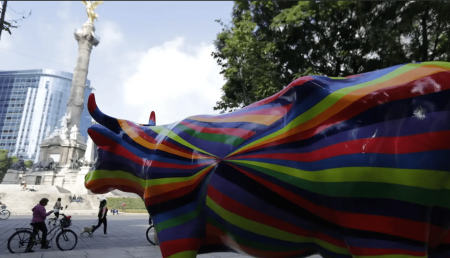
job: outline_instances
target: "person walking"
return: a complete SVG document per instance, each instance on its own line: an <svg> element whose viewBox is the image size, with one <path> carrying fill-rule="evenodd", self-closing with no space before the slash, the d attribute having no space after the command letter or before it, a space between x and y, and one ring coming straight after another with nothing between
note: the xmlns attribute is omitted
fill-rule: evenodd
<svg viewBox="0 0 450 258"><path fill-rule="evenodd" d="M107 236L107 222L106 215L107 217L108 208L106 207L107 201L106 199L102 199L100 203L98 215L98 225L94 226L92 232L92 233L102 225L100 224L103 224L103 228L104 234L103 236Z"/></svg>
<svg viewBox="0 0 450 258"><path fill-rule="evenodd" d="M47 240L47 232L48 232L47 228L45 224L46 217L53 213L53 210L49 212L46 212L45 206L47 205L49 200L46 198L42 198L39 203L32 209L33 215L32 220L33 228L33 232L32 239L33 240L29 241L26 251L27 252L34 252L32 249L31 251L32 245L33 247L35 236L39 233L37 232L42 231L41 248L42 249L49 249L51 246L48 245Z"/></svg>
<svg viewBox="0 0 450 258"><path fill-rule="evenodd" d="M72 195L69 195L69 201L71 204L72 200Z"/></svg>
<svg viewBox="0 0 450 258"><path fill-rule="evenodd" d="M55 218L53 226L56 226L56 222L59 216L59 212L62 206L61 203L61 198L58 198L56 203L55 204L53 208L54 210Z"/></svg>

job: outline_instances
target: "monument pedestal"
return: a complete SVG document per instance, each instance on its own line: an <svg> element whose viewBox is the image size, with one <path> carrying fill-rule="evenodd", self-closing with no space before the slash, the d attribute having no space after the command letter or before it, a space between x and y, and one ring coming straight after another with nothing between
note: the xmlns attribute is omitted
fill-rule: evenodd
<svg viewBox="0 0 450 258"><path fill-rule="evenodd" d="M44 139L40 146L41 148L39 159L40 162L44 162L49 160L51 158L56 162L60 163L60 168L68 164L70 165L70 159L76 157L76 158L84 156L85 151L87 146L84 139L81 135L78 135L76 139L67 139L63 140L59 135L57 135L50 138Z"/></svg>
<svg viewBox="0 0 450 258"><path fill-rule="evenodd" d="M25 171L10 169L8 169L3 179L2 184L19 184L22 180Z"/></svg>

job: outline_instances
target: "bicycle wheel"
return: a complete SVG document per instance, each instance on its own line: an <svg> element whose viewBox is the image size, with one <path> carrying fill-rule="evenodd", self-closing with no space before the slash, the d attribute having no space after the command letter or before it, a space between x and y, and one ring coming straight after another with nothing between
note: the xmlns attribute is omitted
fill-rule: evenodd
<svg viewBox="0 0 450 258"><path fill-rule="evenodd" d="M57 247L62 251L70 250L74 249L77 244L77 235L71 230L63 230L57 235L56 239Z"/></svg>
<svg viewBox="0 0 450 258"><path fill-rule="evenodd" d="M26 250L31 238L32 232L30 231L24 230L20 230L22 231L18 231L11 236L8 240L8 250L12 253L24 253Z"/></svg>
<svg viewBox="0 0 450 258"><path fill-rule="evenodd" d="M154 238L155 233L154 231L154 227L153 225L149 225L151 226L147 229L146 234L147 240L153 245L155 245Z"/></svg>
<svg viewBox="0 0 450 258"><path fill-rule="evenodd" d="M9 218L10 214L11 213L7 210L3 210L1 211L0 212L0 220L4 220L8 218Z"/></svg>

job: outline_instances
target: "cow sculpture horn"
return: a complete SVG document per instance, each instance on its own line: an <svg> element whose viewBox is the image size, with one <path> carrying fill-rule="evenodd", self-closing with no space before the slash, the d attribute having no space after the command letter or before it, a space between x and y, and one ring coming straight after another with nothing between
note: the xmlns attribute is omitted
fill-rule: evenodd
<svg viewBox="0 0 450 258"><path fill-rule="evenodd" d="M118 122L115 118L109 116L101 112L96 103L95 98L95 96L92 92L89 96L88 100L88 104L87 106L90 114L94 119L96 121L100 124L104 126L114 132L118 134L120 132L121 128Z"/></svg>

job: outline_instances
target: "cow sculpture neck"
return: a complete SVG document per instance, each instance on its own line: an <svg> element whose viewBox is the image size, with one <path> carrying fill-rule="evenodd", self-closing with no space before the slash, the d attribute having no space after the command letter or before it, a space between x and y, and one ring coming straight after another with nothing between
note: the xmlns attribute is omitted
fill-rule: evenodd
<svg viewBox="0 0 450 258"><path fill-rule="evenodd" d="M450 62L426 62L398 66L345 78L332 78L321 76L310 76L299 78L277 94L232 113L213 116L203 115L188 117L180 122L168 125L155 126L155 115L146 126L104 115L97 107L93 94L89 97L88 108L92 116L100 125L93 125L87 131L98 147L98 156L94 169L86 177L85 186L95 193L105 193L115 189L139 194L143 199L157 230L163 258L191 258L201 253L227 251L241 252L256 257L305 257L316 253L326 257L450 257L450 237L448 233L450 222Z"/></svg>

